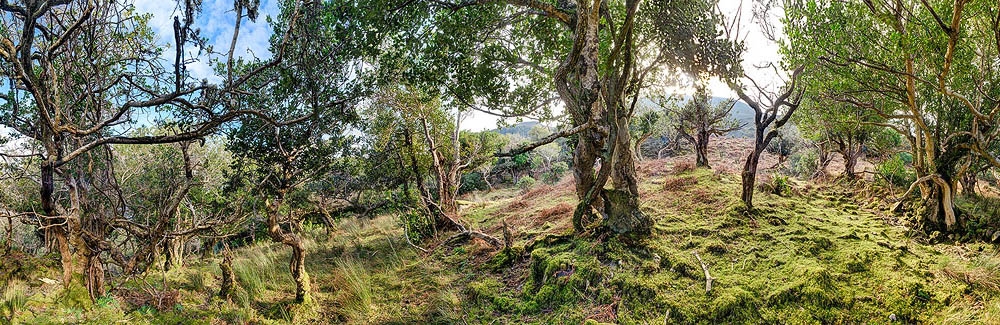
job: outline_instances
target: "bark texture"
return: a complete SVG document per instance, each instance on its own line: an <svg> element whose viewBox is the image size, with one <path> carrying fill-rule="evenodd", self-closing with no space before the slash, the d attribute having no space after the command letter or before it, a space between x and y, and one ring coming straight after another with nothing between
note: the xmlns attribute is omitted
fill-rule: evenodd
<svg viewBox="0 0 1000 325"><path fill-rule="evenodd" d="M304 303L310 301L311 284L309 276L305 268L305 261L306 251L302 238L290 230L287 231L283 230L280 210L284 200L287 190L279 190L272 201L267 202L268 212L268 232L272 240L283 244L292 248L292 255L289 262L289 269L296 286L295 302L300 303ZM290 229L293 226L288 225Z"/></svg>

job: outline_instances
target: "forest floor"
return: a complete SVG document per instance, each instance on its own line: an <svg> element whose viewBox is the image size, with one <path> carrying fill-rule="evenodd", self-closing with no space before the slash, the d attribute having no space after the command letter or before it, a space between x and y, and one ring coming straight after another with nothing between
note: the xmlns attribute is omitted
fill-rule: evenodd
<svg viewBox="0 0 1000 325"><path fill-rule="evenodd" d="M234 267L240 287L232 303L217 299L220 257L191 258L183 269L150 273L143 279L130 280L112 291L114 295L90 303L81 287L66 293L61 285L40 280L57 277L57 269L40 267L15 285L23 293L13 323L314 323L376 324L380 323L557 324L604 323L641 324L738 323L933 323L937 324L1000 323L1000 253L994 243L937 237L914 231L903 217L885 212L887 203L869 198L887 195L864 183L845 185L834 182L821 184L792 181L791 190L781 195L757 192L758 211L748 213L738 204L739 176L727 169L674 170L676 159L647 161L640 163L642 210L656 222L651 237L640 240L609 236L573 236L570 218L575 200L571 179L552 185L539 185L526 193L511 189L467 195L462 217L475 229L501 237L505 222L512 232L512 249L497 251L478 240L435 246L440 240L424 240L428 254L408 246L396 216L384 215L368 220L344 219L328 234L324 228L307 226L307 269L313 279L314 303L302 306L290 303L295 289L286 269L290 251L281 245L264 242L235 250ZM166 296L173 301L166 308L137 307L135 301ZM997 214L994 210L966 209L978 213ZM711 277L711 290L706 292L706 276ZM177 297L162 294L176 289ZM13 300L9 291L2 301Z"/></svg>

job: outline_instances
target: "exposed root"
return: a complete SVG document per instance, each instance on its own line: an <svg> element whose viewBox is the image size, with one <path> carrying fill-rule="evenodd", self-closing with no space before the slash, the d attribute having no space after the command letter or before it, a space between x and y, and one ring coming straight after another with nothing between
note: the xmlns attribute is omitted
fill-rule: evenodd
<svg viewBox="0 0 1000 325"><path fill-rule="evenodd" d="M493 236L477 231L470 230L466 230L466 231L458 233L450 237L443 242L439 247L452 242L466 238L478 238L483 240L491 246L498 249L503 247L503 242L499 239Z"/></svg>

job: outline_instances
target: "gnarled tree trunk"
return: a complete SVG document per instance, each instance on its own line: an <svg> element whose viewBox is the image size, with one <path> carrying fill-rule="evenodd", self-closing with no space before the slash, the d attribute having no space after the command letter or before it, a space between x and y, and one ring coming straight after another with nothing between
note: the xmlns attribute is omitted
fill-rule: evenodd
<svg viewBox="0 0 1000 325"><path fill-rule="evenodd" d="M699 167L710 168L708 157L708 147L710 139L710 135L707 130L702 129L698 130L695 143L696 151L696 166Z"/></svg>
<svg viewBox="0 0 1000 325"><path fill-rule="evenodd" d="M280 209L286 195L287 189L281 189L275 196L273 202L267 202L268 214L268 233L274 241L284 244L292 249L292 255L289 264L290 271L296 286L295 302L300 303L307 302L311 300L310 294L311 290L310 278L305 268L305 261L306 251L302 238L291 231L286 232L281 227Z"/></svg>
<svg viewBox="0 0 1000 325"><path fill-rule="evenodd" d="M978 181L977 173L972 171L965 173L961 178L962 195L971 195L977 195L976 188Z"/></svg>
<svg viewBox="0 0 1000 325"><path fill-rule="evenodd" d="M742 186L741 199L748 210L753 210L753 197L756 178L756 174L761 151L755 149L747 157L742 173Z"/></svg>
<svg viewBox="0 0 1000 325"><path fill-rule="evenodd" d="M222 275L222 280L219 295L220 298L226 301L230 300L230 298L235 290L235 276L232 265L232 255L227 246L224 251L224 257L222 263L220 263L220 268Z"/></svg>
<svg viewBox="0 0 1000 325"><path fill-rule="evenodd" d="M167 270L180 269L183 265L185 239L174 237L165 239L164 244L164 253L165 257L164 264L164 269Z"/></svg>

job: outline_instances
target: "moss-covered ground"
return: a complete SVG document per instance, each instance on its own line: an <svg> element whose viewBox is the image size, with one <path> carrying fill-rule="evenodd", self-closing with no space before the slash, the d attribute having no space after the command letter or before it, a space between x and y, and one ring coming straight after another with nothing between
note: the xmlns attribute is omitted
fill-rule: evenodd
<svg viewBox="0 0 1000 325"><path fill-rule="evenodd" d="M575 200L571 182L539 186L529 191L504 190L468 196L462 217L475 228L500 237L505 223L512 233L512 248L498 251L477 240L437 246L448 234L419 243L431 253L423 253L408 245L395 216L387 215L368 220L343 219L329 235L321 228L306 227L309 251L307 268L313 278L314 303L302 306L291 304L294 289L287 271L288 250L277 244L262 243L235 250L234 268L240 287L231 303L217 299L220 257L192 258L184 269L150 272L143 278L129 280L96 303L72 297L87 294L37 280L46 277L56 278L55 269L38 266L42 271L14 280L24 299L11 320L15 323L283 323L422 324L429 323L510 324L534 323L553 324L609 323L635 324L744 323L818 324L835 323L1000 323L1000 257L994 243L933 238L909 229L902 217L884 212L884 205L857 190L861 185L816 184L796 181L784 195L756 193L756 211L748 212L738 203L739 175L702 170L674 174L650 161L642 168L642 210L656 221L652 235L641 240L605 235L573 235L570 219ZM121 298L124 292L157 292L165 287L179 292L176 305L162 310L133 305ZM705 266L712 279L711 290L706 292Z"/></svg>

